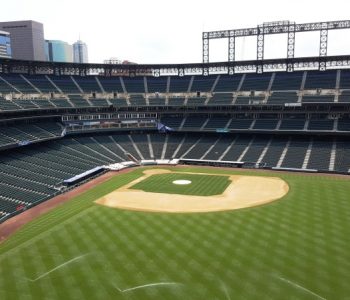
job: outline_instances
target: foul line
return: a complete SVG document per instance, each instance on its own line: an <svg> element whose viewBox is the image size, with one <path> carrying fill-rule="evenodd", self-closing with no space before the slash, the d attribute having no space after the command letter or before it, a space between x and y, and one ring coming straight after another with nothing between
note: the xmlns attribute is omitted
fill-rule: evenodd
<svg viewBox="0 0 350 300"><path fill-rule="evenodd" d="M118 291L123 293L139 289L150 287L165 285L182 285L181 283L173 282L161 282L157 283L152 283L144 285L137 286L129 288L123 290L114 285L113 285Z"/></svg>
<svg viewBox="0 0 350 300"><path fill-rule="evenodd" d="M326 300L326 298L323 298L323 297L308 289L294 282L289 280L282 277L277 276L275 276L279 279L285 282L290 284L291 285L308 293L311 294L316 297L323 300Z"/></svg>
<svg viewBox="0 0 350 300"><path fill-rule="evenodd" d="M34 282L42 278L59 269L77 260L82 258L89 254L85 254L76 257L70 260L65 262L45 273L34 279L31 279L27 278L29 281Z"/></svg>

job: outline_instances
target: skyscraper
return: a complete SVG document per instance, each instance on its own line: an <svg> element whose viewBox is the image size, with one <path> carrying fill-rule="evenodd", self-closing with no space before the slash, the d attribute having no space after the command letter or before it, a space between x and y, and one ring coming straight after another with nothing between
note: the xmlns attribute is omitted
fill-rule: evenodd
<svg viewBox="0 0 350 300"><path fill-rule="evenodd" d="M80 40L79 40L73 44L73 51L74 63L88 63L88 54L87 45L83 42Z"/></svg>
<svg viewBox="0 0 350 300"><path fill-rule="evenodd" d="M4 31L0 31L0 57L9 58L13 57L12 56L11 49L11 44L10 35L9 33Z"/></svg>
<svg viewBox="0 0 350 300"><path fill-rule="evenodd" d="M73 62L73 49L72 45L71 45L66 42L58 40L46 40L45 43L45 47L46 57L48 61L59 62Z"/></svg>
<svg viewBox="0 0 350 300"><path fill-rule="evenodd" d="M20 21L4 22L0 22L0 29L10 33L11 41L12 54L12 58L16 59L31 60L35 60L46 61L44 43L44 33L43 24L33 21L29 20L27 21Z"/></svg>

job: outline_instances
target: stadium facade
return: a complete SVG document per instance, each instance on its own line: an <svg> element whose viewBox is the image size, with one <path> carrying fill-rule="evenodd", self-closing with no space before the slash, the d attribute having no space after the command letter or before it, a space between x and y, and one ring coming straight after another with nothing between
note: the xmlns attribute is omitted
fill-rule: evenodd
<svg viewBox="0 0 350 300"><path fill-rule="evenodd" d="M44 45L44 31L43 24L32 20L22 21L0 22L0 30L3 30L9 32L11 37L12 57L14 59L30 60L45 61L46 59Z"/></svg>

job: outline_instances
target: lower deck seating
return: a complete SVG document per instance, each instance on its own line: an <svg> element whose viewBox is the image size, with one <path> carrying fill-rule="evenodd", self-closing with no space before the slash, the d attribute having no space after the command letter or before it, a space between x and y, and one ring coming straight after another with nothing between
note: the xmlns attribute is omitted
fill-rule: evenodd
<svg viewBox="0 0 350 300"><path fill-rule="evenodd" d="M307 168L311 169L322 170L322 171L329 170L330 165L331 153L333 142L332 140L327 140L327 138L321 139L322 138L318 138L313 141L313 142L309 160L307 166Z"/></svg>
<svg viewBox="0 0 350 300"><path fill-rule="evenodd" d="M290 139L286 136L273 136L269 146L265 154L261 157L261 161L260 161L264 166L269 167L276 167L280 161L281 156L283 152L287 145L288 139Z"/></svg>
<svg viewBox="0 0 350 300"><path fill-rule="evenodd" d="M196 143L193 148L185 155L184 154L184 158L191 159L195 159L202 158L213 144L215 144L217 140L215 141L212 136L207 136L209 137L203 136L198 141L197 145Z"/></svg>
<svg viewBox="0 0 350 300"><path fill-rule="evenodd" d="M224 161L241 161L242 156L243 152L244 151L249 148L249 144L252 140L252 137L248 135L244 135L242 136L238 136L235 140L228 152L226 153L222 159Z"/></svg>
<svg viewBox="0 0 350 300"><path fill-rule="evenodd" d="M95 167L130 160L130 154L136 159L164 159L179 158L224 161L233 161L253 165L257 163L261 166L272 167L307 169L314 169L324 171L330 171L349 172L350 166L350 137L334 137L330 139L326 137L312 136L260 134L226 133L212 133L188 132L167 134L153 133L139 134L117 133L95 134L80 136L67 136L63 138L3 151L0 157L0 219L20 209L34 205L51 197L57 192L56 188L65 180ZM51 128L42 122L34 133L23 128L22 135L35 135L45 131L55 134L55 126ZM0 140L5 138L0 134Z"/></svg>
<svg viewBox="0 0 350 300"><path fill-rule="evenodd" d="M308 138L303 139L301 138L296 137L291 139L288 149L282 162L281 163L281 167L290 168L297 168L302 169L303 165L308 148L310 143L310 139Z"/></svg>

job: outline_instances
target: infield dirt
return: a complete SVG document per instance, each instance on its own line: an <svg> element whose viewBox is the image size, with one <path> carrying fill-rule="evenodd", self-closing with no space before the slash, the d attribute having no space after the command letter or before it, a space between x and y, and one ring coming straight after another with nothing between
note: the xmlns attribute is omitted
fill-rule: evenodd
<svg viewBox="0 0 350 300"><path fill-rule="evenodd" d="M169 170L161 169L153 169L151 170L145 170L143 176L108 194L96 201L96 203L110 207L125 209L142 211L165 212L179 213L194 212L209 212L231 210L255 206L265 204L281 198L289 192L289 186L285 181L277 177L248 176L240 175L233 175L229 176L231 183L222 194L213 196L192 196L175 194L157 193L147 192L129 189L134 185L153 175L158 174L176 173ZM210 175L204 173L186 173L193 174ZM220 176L218 173L214 175Z"/></svg>

